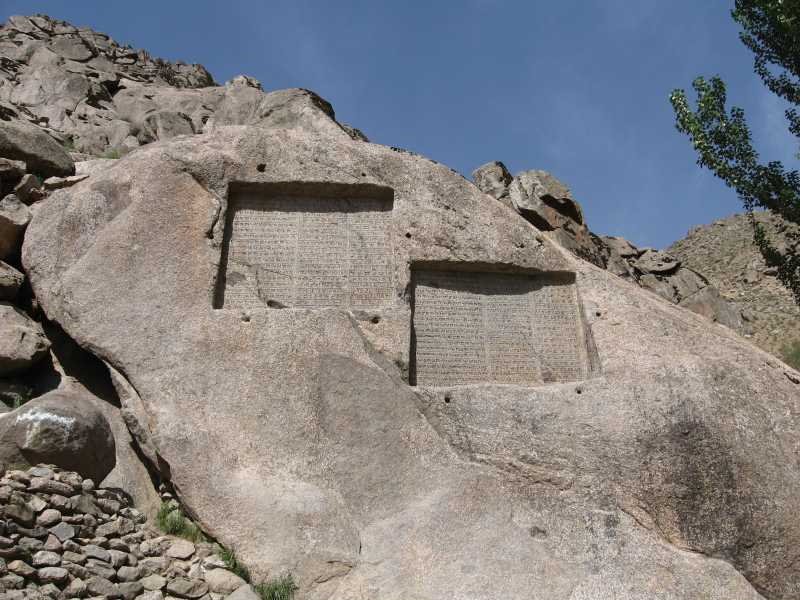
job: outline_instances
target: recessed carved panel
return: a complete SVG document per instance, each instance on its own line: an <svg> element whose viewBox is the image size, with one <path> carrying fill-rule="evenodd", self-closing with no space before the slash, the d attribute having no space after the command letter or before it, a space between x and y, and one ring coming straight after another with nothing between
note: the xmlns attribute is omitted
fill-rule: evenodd
<svg viewBox="0 0 800 600"><path fill-rule="evenodd" d="M270 195L255 187L246 189L232 198L223 251L224 278L217 301L219 308L312 307L377 308L389 303L392 295L392 257L390 232L391 198L350 197L346 196L314 197L307 195L281 194Z"/></svg>
<svg viewBox="0 0 800 600"><path fill-rule="evenodd" d="M430 270L414 270L414 294L411 384L431 386L448 386L488 382L525 385L561 381L575 381L587 376L587 361L574 277L538 275Z"/></svg>

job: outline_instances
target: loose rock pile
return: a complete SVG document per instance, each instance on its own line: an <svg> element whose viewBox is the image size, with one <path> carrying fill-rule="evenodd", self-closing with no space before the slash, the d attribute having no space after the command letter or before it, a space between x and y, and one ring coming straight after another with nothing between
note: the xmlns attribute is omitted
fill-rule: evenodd
<svg viewBox="0 0 800 600"><path fill-rule="evenodd" d="M45 465L39 465L26 471L8 470L0 480L0 596L7 600L94 598L118 598L126 600L160 600L167 598L218 600L228 597L243 600L258 597L243 579L228 570L212 544L204 542L196 543L162 534L147 523L144 514L131 506L124 493L111 489L97 489L92 481L72 472Z"/></svg>

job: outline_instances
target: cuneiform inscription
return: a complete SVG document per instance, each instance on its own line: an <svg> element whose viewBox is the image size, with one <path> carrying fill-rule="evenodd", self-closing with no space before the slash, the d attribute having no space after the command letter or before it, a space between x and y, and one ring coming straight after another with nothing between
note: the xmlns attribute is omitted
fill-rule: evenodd
<svg viewBox="0 0 800 600"><path fill-rule="evenodd" d="M376 308L385 304L391 299L392 289L390 224L391 200L364 198L314 198L294 196L278 196L266 197L250 192L233 200L231 220L229 226L223 308L251 308L264 306Z"/></svg>
<svg viewBox="0 0 800 600"><path fill-rule="evenodd" d="M547 276L450 271L416 270L414 278L414 373L417 385L442 386L489 382L525 385L553 381L571 381L582 379L586 373L575 282Z"/></svg>

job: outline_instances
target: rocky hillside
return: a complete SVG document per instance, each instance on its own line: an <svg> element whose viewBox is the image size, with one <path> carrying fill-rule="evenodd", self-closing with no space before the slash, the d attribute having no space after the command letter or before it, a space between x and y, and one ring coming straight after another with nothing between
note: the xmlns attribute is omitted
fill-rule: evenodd
<svg viewBox="0 0 800 600"><path fill-rule="evenodd" d="M791 294L775 277L775 269L767 266L758 248L754 245L752 228L746 215L738 214L708 225L693 228L685 238L674 243L667 251L677 257L687 265L707 276L727 299L742 307L754 342L764 349L779 356L786 356L787 348L800 343L800 309L794 301ZM764 225L773 243L780 249L785 243L783 234L787 226L781 219L769 213L762 212L757 215L758 221Z"/></svg>
<svg viewBox="0 0 800 600"><path fill-rule="evenodd" d="M259 82L244 75L218 87L204 66L171 62L151 56L148 52L120 45L107 35L41 15L31 16L12 16L0 29L0 119L29 121L43 127L67 149L85 155L73 157L79 160L94 156L116 157L151 141L207 131L216 125L247 124L285 118L284 110L289 99L295 96L307 97L309 103L333 117L333 111L329 104L307 90L286 90L270 95L264 93ZM334 123L355 137L363 137L362 133Z"/></svg>

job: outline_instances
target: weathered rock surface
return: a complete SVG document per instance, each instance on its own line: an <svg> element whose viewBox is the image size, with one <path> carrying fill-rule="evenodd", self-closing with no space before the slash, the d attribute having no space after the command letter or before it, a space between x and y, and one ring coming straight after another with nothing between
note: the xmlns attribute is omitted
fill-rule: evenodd
<svg viewBox="0 0 800 600"><path fill-rule="evenodd" d="M616 275L630 280L668 300L742 333L748 332L740 310L736 305L722 297L714 286L699 273L681 266L680 261L667 252L650 249L639 249L622 237L599 237L590 231L584 221L581 207L564 184L545 171L525 171L512 178L501 162L491 162L473 171L474 181L481 190L510 206L536 227L574 254Z"/></svg>
<svg viewBox="0 0 800 600"><path fill-rule="evenodd" d="M56 176L68 176L74 174L74 163L67 153L58 142L48 135L40 128L24 121L0 120L0 157L24 162L29 171L40 174L45 177Z"/></svg>
<svg viewBox="0 0 800 600"><path fill-rule="evenodd" d="M115 442L109 423L97 408L85 390L59 389L43 395L6 414L0 415L0 461L7 465L22 466L45 462L78 472L85 477L99 481L106 477L115 466Z"/></svg>
<svg viewBox="0 0 800 600"><path fill-rule="evenodd" d="M40 325L14 306L5 302L0 302L0 377L5 377L25 371L47 354L50 345Z"/></svg>
<svg viewBox="0 0 800 600"><path fill-rule="evenodd" d="M20 287L24 281L24 275L14 268L0 260L0 300L13 300L16 296Z"/></svg>
<svg viewBox="0 0 800 600"><path fill-rule="evenodd" d="M25 229L30 219L30 210L15 196L11 194L0 200L0 260L17 255L21 247Z"/></svg>
<svg viewBox="0 0 800 600"><path fill-rule="evenodd" d="M208 533L236 550L258 579L292 570L305 598L406 597L530 598L532 590L548 599L612 598L721 599L793 598L799 589L800 529L797 518L800 483L793 466L800 423L798 375L731 332L570 255L504 205L494 202L454 172L417 155L349 139L312 97L288 91L284 108L270 114L270 127L217 127L213 133L152 144L42 203L27 232L22 259L41 308L79 343L116 368L136 393L120 399L152 446L158 468ZM411 387L406 382L412 368L412 272L435 268L573 273L584 310L571 323L585 335L581 376L575 381ZM247 192L260 202L278 193L291 198L391 197L390 294L373 311L270 303L263 272L220 271L234 200ZM220 306L218 285L236 287L244 282L256 285L251 305ZM552 205L568 206L556 192ZM556 341L544 353L562 352Z"/></svg>
<svg viewBox="0 0 800 600"><path fill-rule="evenodd" d="M366 139L360 131L337 124L330 105L308 90L283 90L268 95L254 78L238 76L222 86L217 86L205 67L153 58L145 51L122 46L104 34L39 15L34 17L13 16L0 29L0 112L11 131L23 130L32 139L15 137L18 143L6 144L11 149L6 152L0 134L0 156L28 161L28 171L47 177L72 175L72 162L64 149L76 150L85 157L104 155L111 157L124 154L141 145L162 139L208 131L223 125L258 124L267 127L314 121L352 139Z"/></svg>
<svg viewBox="0 0 800 600"><path fill-rule="evenodd" d="M767 265L754 243L752 226L745 214L738 214L704 226L693 228L685 238L674 243L667 251L692 269L702 273L711 281L725 299L742 307L754 343L777 356L782 356L793 346L800 344L800 308L795 302L790 292L777 279L775 269ZM756 217L777 249L791 249L791 240L787 234L792 230L789 224L767 212L757 212Z"/></svg>

